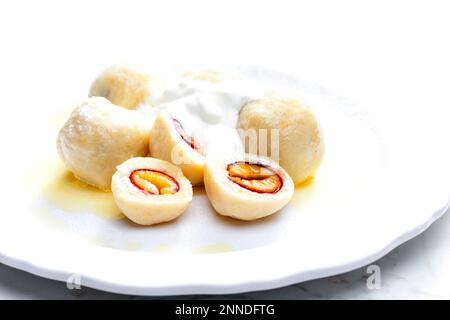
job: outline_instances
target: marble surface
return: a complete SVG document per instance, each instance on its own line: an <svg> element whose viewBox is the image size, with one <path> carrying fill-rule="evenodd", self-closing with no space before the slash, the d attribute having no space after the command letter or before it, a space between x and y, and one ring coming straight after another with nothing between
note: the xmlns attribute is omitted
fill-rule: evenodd
<svg viewBox="0 0 450 320"><path fill-rule="evenodd" d="M450 215L448 210L446 214L433 224L424 233L400 246L381 259L373 263L380 267L381 273L381 289L367 289L367 266L347 273L327 278L319 279L272 290L231 295L203 295L175 297L193 299L248 299L450 299L450 245ZM113 294L88 288L68 290L65 283L44 279L0 264L0 299L136 299L141 297ZM167 299L170 297L147 297L159 299Z"/></svg>

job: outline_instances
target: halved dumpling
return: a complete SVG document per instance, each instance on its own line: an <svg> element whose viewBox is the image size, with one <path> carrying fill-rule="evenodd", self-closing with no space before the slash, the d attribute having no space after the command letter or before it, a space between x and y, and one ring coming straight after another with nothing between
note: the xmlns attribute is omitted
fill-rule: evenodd
<svg viewBox="0 0 450 320"><path fill-rule="evenodd" d="M196 140L185 132L180 121L174 118L166 111L162 111L157 115L150 133L150 141L149 146L151 156L168 161L178 166L182 169L183 173L190 181L194 186L203 184L204 157L200 145Z"/></svg>
<svg viewBox="0 0 450 320"><path fill-rule="evenodd" d="M242 220L253 220L270 215L281 209L289 202L293 195L294 189L294 185L292 180L285 170L268 158L258 157L250 155L243 156L235 156L227 158L208 157L206 161L204 176L205 188L210 201L215 210L220 214Z"/></svg>
<svg viewBox="0 0 450 320"><path fill-rule="evenodd" d="M185 178L182 172L179 168L168 162L158 159L146 157L138 157L127 160L117 167L117 171L113 176L111 185L114 198L117 205L122 212L131 220L138 224L145 225L149 225L169 221L179 216L189 205L192 199L193 191L189 180Z"/></svg>

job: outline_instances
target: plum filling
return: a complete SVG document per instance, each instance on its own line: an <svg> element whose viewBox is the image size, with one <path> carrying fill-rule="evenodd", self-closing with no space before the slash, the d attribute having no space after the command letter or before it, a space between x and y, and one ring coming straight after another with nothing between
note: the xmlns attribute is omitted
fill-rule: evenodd
<svg viewBox="0 0 450 320"><path fill-rule="evenodd" d="M172 177L166 174L159 171L148 169L136 169L130 174L129 178L132 184L137 188L147 194L159 195L170 194L174 194L179 191L179 185L176 180Z"/></svg>
<svg viewBox="0 0 450 320"><path fill-rule="evenodd" d="M181 123L177 119L173 118L172 118L174 125L175 128L183 140L193 149L200 153L201 153L201 148L199 143L193 137L188 135L185 131Z"/></svg>
<svg viewBox="0 0 450 320"><path fill-rule="evenodd" d="M229 180L244 188L257 193L275 193L279 191L283 184L282 178L271 168L261 164L244 162L236 162L227 165L228 177Z"/></svg>

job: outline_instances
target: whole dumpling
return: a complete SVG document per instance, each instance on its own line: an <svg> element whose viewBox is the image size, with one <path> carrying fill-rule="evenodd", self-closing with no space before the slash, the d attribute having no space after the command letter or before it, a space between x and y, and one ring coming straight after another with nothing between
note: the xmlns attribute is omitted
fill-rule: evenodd
<svg viewBox="0 0 450 320"><path fill-rule="evenodd" d="M57 139L57 151L68 169L72 171L77 178L89 184L105 190L110 189L112 175L117 171L115 167L131 157L145 156L148 151L149 128L140 114L114 105L105 98L93 97L87 99L77 106L59 132Z"/></svg>
<svg viewBox="0 0 450 320"><path fill-rule="evenodd" d="M256 136L258 140L257 148L259 155L266 155L261 152L259 129L266 129L268 133L272 129L278 129L279 164L287 171L296 184L300 183L314 176L323 159L324 149L323 137L315 115L305 103L296 98L287 98L274 95L250 102L243 107L240 112L237 127L242 130L240 133L243 138L242 132L249 129L253 129L257 131ZM271 145L271 139L267 138L267 152L273 149ZM273 158L273 155L267 154Z"/></svg>
<svg viewBox="0 0 450 320"><path fill-rule="evenodd" d="M127 108L132 109L143 103L152 96L160 92L163 85L162 79L155 74L151 74L141 68L135 66L125 65L112 65L102 72L95 80L91 86L89 94L90 97L96 96L105 97L113 104Z"/></svg>

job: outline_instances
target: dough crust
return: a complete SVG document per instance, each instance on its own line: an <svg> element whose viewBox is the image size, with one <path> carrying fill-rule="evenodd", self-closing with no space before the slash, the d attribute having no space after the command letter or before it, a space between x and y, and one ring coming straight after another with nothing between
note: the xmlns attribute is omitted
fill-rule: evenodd
<svg viewBox="0 0 450 320"><path fill-rule="evenodd" d="M315 116L309 107L304 103L297 99L277 97L269 97L248 103L240 111L237 127L244 130L251 129L268 129L279 129L279 163L289 174L292 178L294 183L298 184L314 176L323 159L324 149L323 137L319 125ZM267 151L270 152L271 148L271 139L267 139ZM258 154L261 154L259 147L259 140L258 143ZM270 154L262 154L270 156Z"/></svg>
<svg viewBox="0 0 450 320"><path fill-rule="evenodd" d="M57 149L60 156L67 167L78 179L104 190L110 189L111 178L119 164L128 159L133 157L146 155L148 151L148 144L149 130L140 114L114 105L103 97L93 97L85 100L72 112L69 118L59 132L57 139Z"/></svg>
<svg viewBox="0 0 450 320"><path fill-rule="evenodd" d="M145 72L136 67L124 65L113 65L102 72L95 80L92 84L89 93L89 97L98 96L105 97L114 104L125 108L132 109L143 103L157 91L161 85L161 79L155 76Z"/></svg>

